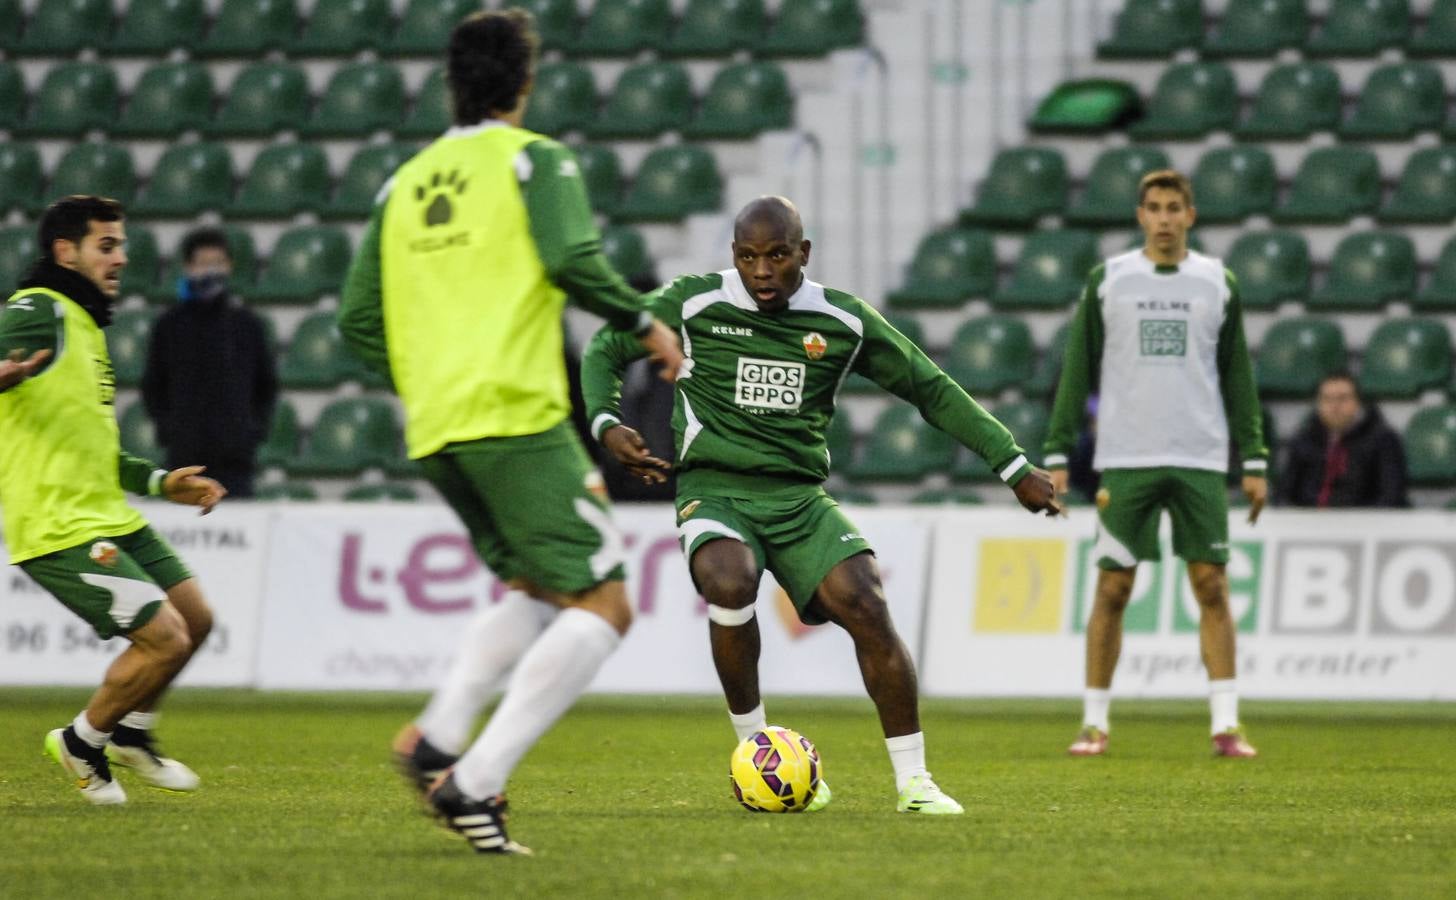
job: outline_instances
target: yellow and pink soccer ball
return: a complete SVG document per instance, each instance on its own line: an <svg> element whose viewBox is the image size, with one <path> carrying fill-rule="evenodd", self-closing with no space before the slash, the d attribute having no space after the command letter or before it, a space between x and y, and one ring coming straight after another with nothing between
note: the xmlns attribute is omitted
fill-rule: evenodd
<svg viewBox="0 0 1456 900"><path fill-rule="evenodd" d="M754 812L801 812L811 803L821 784L822 766L818 751L809 740L793 730L777 726L769 726L745 739L735 748L730 761L730 779L734 796L741 805Z"/></svg>

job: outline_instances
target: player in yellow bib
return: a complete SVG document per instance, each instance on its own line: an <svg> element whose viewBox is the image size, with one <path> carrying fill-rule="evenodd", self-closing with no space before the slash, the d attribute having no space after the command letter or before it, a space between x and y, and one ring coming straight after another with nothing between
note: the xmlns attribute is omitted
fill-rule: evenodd
<svg viewBox="0 0 1456 900"><path fill-rule="evenodd" d="M212 616L195 579L139 513L126 504L123 492L161 496L210 511L226 492L196 466L166 471L121 451L113 408L115 383L102 329L109 323L126 258L123 210L114 200L71 195L47 208L37 229L42 255L0 313L0 502L10 560L106 638L125 636L132 644L109 666L103 683L73 723L48 733L45 750L73 777L87 801L105 805L125 802L125 792L112 776L110 762L133 768L146 782L166 790L195 790L199 779L187 766L159 754L152 736L158 700L208 634Z"/></svg>

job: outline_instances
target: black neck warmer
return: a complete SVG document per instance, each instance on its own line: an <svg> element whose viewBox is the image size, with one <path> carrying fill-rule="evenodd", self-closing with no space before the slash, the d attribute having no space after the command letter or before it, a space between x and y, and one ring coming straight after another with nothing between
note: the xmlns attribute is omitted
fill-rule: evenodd
<svg viewBox="0 0 1456 900"><path fill-rule="evenodd" d="M51 260L43 258L35 263L20 283L20 289L41 287L52 290L65 296L84 308L102 329L111 323L113 299L107 295L88 278L76 271L63 267Z"/></svg>

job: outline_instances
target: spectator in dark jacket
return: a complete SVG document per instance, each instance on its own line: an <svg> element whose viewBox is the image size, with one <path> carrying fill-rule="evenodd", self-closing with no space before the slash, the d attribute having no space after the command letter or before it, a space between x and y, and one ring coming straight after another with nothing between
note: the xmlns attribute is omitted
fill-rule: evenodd
<svg viewBox="0 0 1456 900"><path fill-rule="evenodd" d="M179 304L168 310L155 324L142 385L144 404L155 426L159 443L165 447L169 469L179 460L207 467L207 474L221 482L234 497L252 496L257 449L267 436L278 391L276 365L263 321L229 291L232 262L224 232L206 227L186 235L180 249L183 277L179 282Z"/></svg>
<svg viewBox="0 0 1456 900"><path fill-rule="evenodd" d="M1400 438L1375 407L1364 405L1354 378L1342 371L1325 377L1319 385L1314 411L1290 441L1275 493L1282 505L1313 507L1409 507L1406 489L1406 463Z"/></svg>

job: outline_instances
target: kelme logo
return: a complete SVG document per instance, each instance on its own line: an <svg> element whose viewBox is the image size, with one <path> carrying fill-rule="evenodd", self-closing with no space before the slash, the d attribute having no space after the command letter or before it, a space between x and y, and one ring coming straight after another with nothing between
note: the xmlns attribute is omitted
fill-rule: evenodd
<svg viewBox="0 0 1456 900"><path fill-rule="evenodd" d="M815 332L810 332L803 337L802 341L807 357L812 360L818 360L822 358L827 350L827 343L821 334Z"/></svg>
<svg viewBox="0 0 1456 900"><path fill-rule="evenodd" d="M416 200L420 203L427 203L424 213L424 222L427 228L448 224L453 220L454 206L450 195L461 196L466 189L468 181L459 177L458 170L453 170L443 176L438 172L434 173L427 184L417 185L415 191Z"/></svg>

